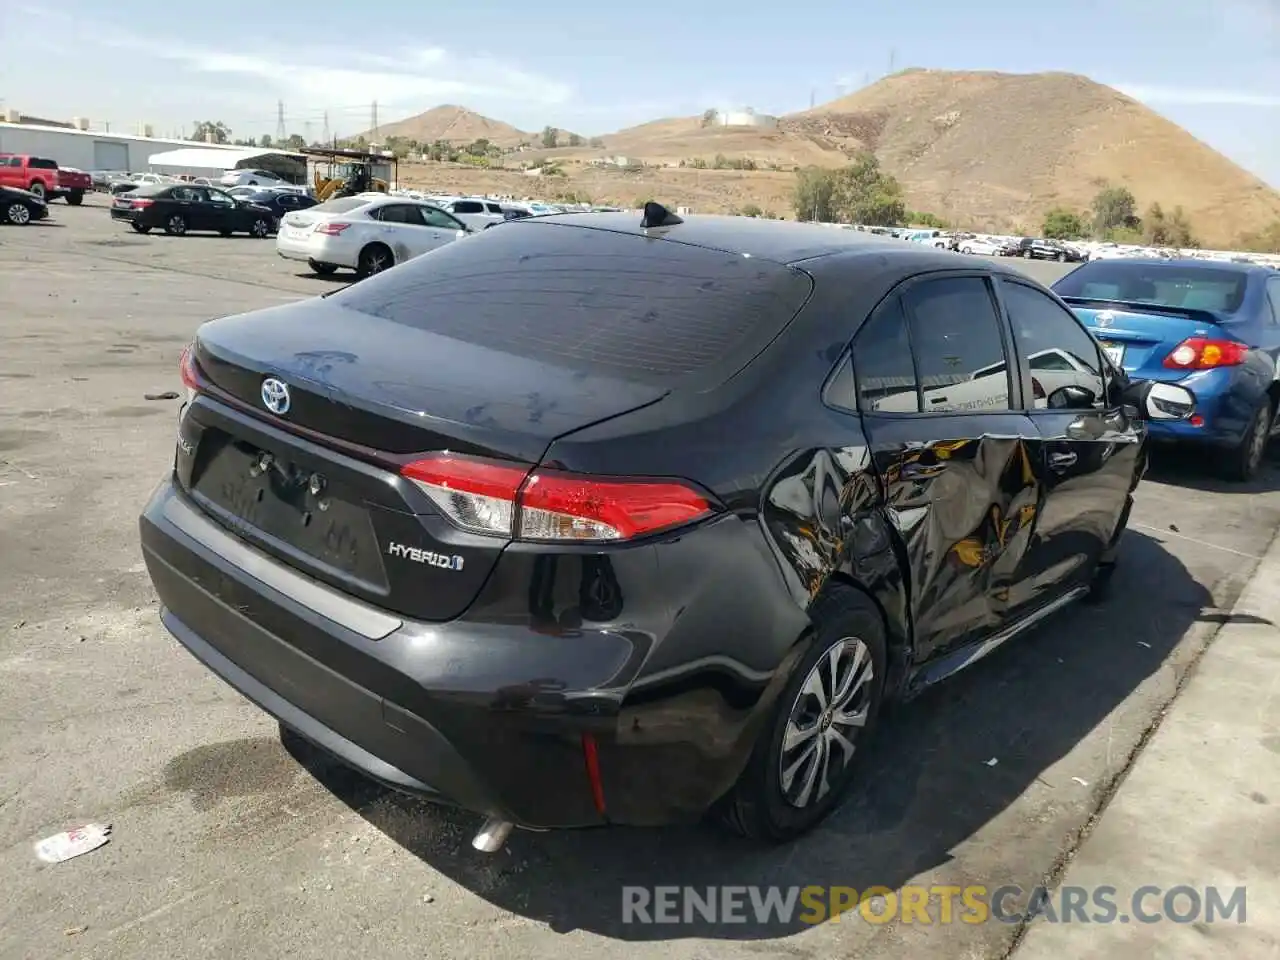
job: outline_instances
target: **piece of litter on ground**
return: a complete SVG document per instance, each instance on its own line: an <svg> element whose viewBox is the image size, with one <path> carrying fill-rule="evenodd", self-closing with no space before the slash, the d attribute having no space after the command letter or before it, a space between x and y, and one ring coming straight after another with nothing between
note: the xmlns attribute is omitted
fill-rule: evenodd
<svg viewBox="0 0 1280 960"><path fill-rule="evenodd" d="M64 936L75 936L87 931L88 927L83 925L64 929Z"/></svg>
<svg viewBox="0 0 1280 960"><path fill-rule="evenodd" d="M160 393L152 393L144 394L144 399L149 401L170 400L179 399L179 393L171 391L167 391Z"/></svg>
<svg viewBox="0 0 1280 960"><path fill-rule="evenodd" d="M430 894L424 894L422 899L424 903L429 904L434 902L434 897Z"/></svg>
<svg viewBox="0 0 1280 960"><path fill-rule="evenodd" d="M1142 646L1149 649L1151 648L1151 644L1143 641L1138 641L1138 645Z"/></svg>
<svg viewBox="0 0 1280 960"><path fill-rule="evenodd" d="M37 842L34 846L36 855L41 861L49 863L59 863L95 850L109 842L112 825L90 823L46 838Z"/></svg>
<svg viewBox="0 0 1280 960"><path fill-rule="evenodd" d="M992 767L998 764L998 758L993 757L986 761L985 760L985 765Z"/></svg>
<svg viewBox="0 0 1280 960"><path fill-rule="evenodd" d="M1088 782L1085 780L1077 776L1073 776L1071 779L1075 782L1083 786L1088 786Z"/></svg>

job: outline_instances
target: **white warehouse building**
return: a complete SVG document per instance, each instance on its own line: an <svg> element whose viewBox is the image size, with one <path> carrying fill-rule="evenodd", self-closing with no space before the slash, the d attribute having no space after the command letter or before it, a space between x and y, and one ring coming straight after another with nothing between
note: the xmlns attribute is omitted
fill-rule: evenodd
<svg viewBox="0 0 1280 960"><path fill-rule="evenodd" d="M716 124L722 126L748 126L769 129L776 129L779 123L778 116L758 113L751 107L745 107L741 109L717 111L716 116Z"/></svg>
<svg viewBox="0 0 1280 960"><path fill-rule="evenodd" d="M89 171L142 172L148 170L150 156L194 145L189 141L87 130L88 121L79 120L74 127L59 127L25 123L0 122L0 153L35 155L55 160L59 165ZM246 149L222 145L199 144L201 149L224 150L236 157L226 164L227 169L234 167Z"/></svg>

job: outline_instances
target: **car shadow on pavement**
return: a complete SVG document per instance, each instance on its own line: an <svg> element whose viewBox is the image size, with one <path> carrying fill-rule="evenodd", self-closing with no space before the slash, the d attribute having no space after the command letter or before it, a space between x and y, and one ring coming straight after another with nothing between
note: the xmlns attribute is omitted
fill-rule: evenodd
<svg viewBox="0 0 1280 960"><path fill-rule="evenodd" d="M970 670L886 716L876 743L863 759L862 788L817 831L787 847L765 847L741 840L711 826L514 833L505 850L492 856L472 851L469 841L481 819L386 791L309 753L297 755L330 790L373 825L443 875L500 908L565 932L580 930L628 941L700 938L743 940L783 937L811 928L799 921L756 923L748 905L746 923L624 924L623 887L677 885L701 888L734 885L897 887L953 859L953 852L1030 790L1043 791L1054 806L1076 806L1081 824L1092 811L1090 793L1067 772L1049 771L1163 663L1212 598L1176 558L1147 536L1130 532L1112 586L1113 598L1095 606L1077 604ZM998 876L970 876L968 881L994 885L1011 880Z"/></svg>
<svg viewBox="0 0 1280 960"><path fill-rule="evenodd" d="M1214 454L1207 454L1202 450L1169 446L1153 447L1147 475L1149 479L1202 492L1234 494L1251 494L1273 492L1280 489L1280 437L1271 442L1258 475L1254 480L1242 483L1225 479L1214 469L1220 458Z"/></svg>

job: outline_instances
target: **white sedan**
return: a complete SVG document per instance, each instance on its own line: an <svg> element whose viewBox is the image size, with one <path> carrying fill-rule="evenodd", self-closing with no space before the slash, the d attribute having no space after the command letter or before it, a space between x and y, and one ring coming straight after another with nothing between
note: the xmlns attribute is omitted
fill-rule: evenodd
<svg viewBox="0 0 1280 960"><path fill-rule="evenodd" d="M974 237L963 241L959 247L961 253L988 257L999 256L1004 248L1005 244L986 237Z"/></svg>
<svg viewBox="0 0 1280 960"><path fill-rule="evenodd" d="M340 268L355 269L358 278L364 278L475 232L459 219L431 204L402 197L374 194L337 198L285 216L277 234L277 252L283 258L307 262L315 274L330 275Z"/></svg>

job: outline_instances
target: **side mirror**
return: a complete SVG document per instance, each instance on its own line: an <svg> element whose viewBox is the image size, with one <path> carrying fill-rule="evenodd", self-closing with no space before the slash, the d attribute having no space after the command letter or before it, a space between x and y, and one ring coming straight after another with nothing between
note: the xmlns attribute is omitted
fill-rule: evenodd
<svg viewBox="0 0 1280 960"><path fill-rule="evenodd" d="M1195 412L1196 396L1191 390L1178 384L1155 381L1137 381L1130 384L1124 392L1121 402L1136 409L1140 417L1150 420L1171 421L1185 421Z"/></svg>
<svg viewBox="0 0 1280 960"><path fill-rule="evenodd" d="M1084 409L1091 409L1097 401L1096 395L1090 390L1079 385L1069 384L1056 389L1046 397L1046 406L1051 409L1079 410Z"/></svg>

